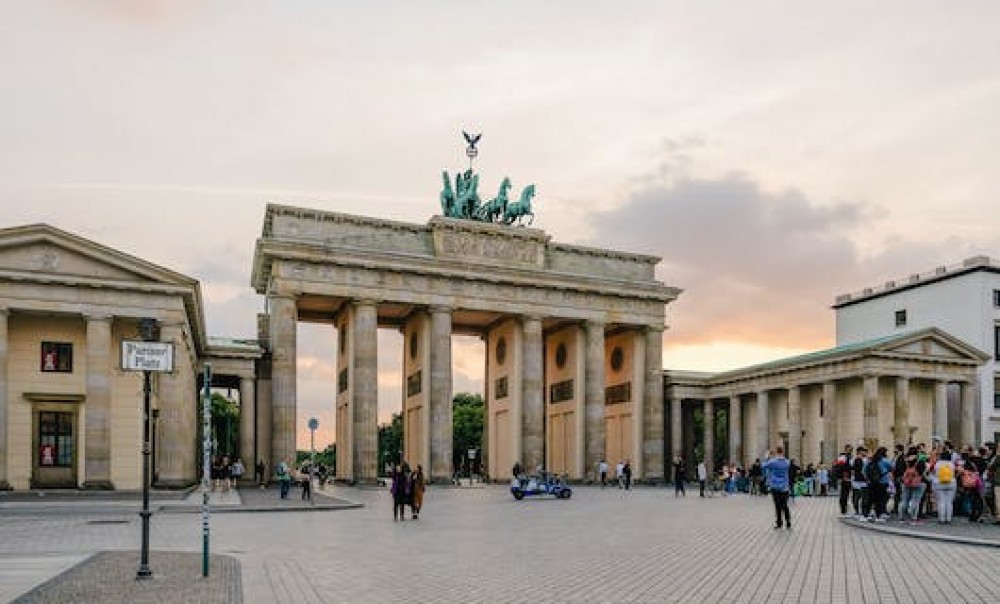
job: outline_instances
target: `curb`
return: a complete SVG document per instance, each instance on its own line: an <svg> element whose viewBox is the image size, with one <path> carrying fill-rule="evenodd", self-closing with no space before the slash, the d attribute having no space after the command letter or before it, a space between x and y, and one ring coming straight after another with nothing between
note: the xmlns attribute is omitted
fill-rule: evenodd
<svg viewBox="0 0 1000 604"><path fill-rule="evenodd" d="M927 540L994 548L1000 548L1000 541L974 538L907 530L879 524L859 521L847 518L839 518L840 522L851 527L894 535Z"/></svg>
<svg viewBox="0 0 1000 604"><path fill-rule="evenodd" d="M210 508L211 515L237 513L266 513L279 512L283 513L302 512L312 512L333 511L364 508L362 503L346 503L344 504L323 504L314 506L286 507L275 506L271 507L263 506L252 507L244 506L215 506ZM159 513L180 514L188 513L201 514L201 506L162 506L155 511Z"/></svg>

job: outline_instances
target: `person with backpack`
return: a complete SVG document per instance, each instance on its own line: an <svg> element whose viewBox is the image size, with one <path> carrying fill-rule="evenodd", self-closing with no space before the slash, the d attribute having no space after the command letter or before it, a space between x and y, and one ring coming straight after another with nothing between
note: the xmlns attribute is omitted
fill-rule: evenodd
<svg viewBox="0 0 1000 604"><path fill-rule="evenodd" d="M871 500L867 481L865 477L865 469L868 464L867 453L867 449L863 446L859 446L856 451L856 455L851 464L852 496L852 504L856 517L860 520L867 520L871 509Z"/></svg>
<svg viewBox="0 0 1000 604"><path fill-rule="evenodd" d="M916 448L911 448L904 461L904 469L901 475L900 481L903 493L901 503L898 507L898 517L901 522L906 520L906 516L909 515L911 524L918 522L920 505L926 486L924 482L924 475L926 471L926 464L918 459Z"/></svg>
<svg viewBox="0 0 1000 604"><path fill-rule="evenodd" d="M959 471L959 482L963 491L970 504L969 522L979 522L983 512L984 504L982 493L983 485L982 478L975 465L971 463L965 463Z"/></svg>
<svg viewBox="0 0 1000 604"><path fill-rule="evenodd" d="M291 473L288 461L285 459L280 462L276 468L276 472L280 488L280 498L287 500L291 484Z"/></svg>
<svg viewBox="0 0 1000 604"><path fill-rule="evenodd" d="M834 464L833 469L834 479L839 487L839 502L841 515L847 515L847 510L848 502L851 496L852 484L852 476L851 472L852 458L852 448L849 444L845 446L844 451L837 459Z"/></svg>
<svg viewBox="0 0 1000 604"><path fill-rule="evenodd" d="M902 443L895 446L895 452L892 464L892 482L894 490L892 515L898 515L903 493L901 478L906 469L906 461L908 456Z"/></svg>
<svg viewBox="0 0 1000 604"><path fill-rule="evenodd" d="M872 459L866 469L866 480L868 484L869 494L874 508L875 522L886 522L888 515L887 510L889 485L891 478L892 463L887 457L887 449L883 447L878 447Z"/></svg>
<svg viewBox="0 0 1000 604"><path fill-rule="evenodd" d="M935 495L935 501L938 517L938 522L944 524L950 524L953 517L953 506L956 490L955 466L952 460L952 452L945 445L933 462L932 471L932 483Z"/></svg>

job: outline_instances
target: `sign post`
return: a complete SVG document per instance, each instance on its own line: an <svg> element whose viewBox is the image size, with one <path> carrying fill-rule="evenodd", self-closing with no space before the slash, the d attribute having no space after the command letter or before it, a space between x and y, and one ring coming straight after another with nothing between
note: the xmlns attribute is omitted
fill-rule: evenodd
<svg viewBox="0 0 1000 604"><path fill-rule="evenodd" d="M210 473L211 469L212 440L211 429L211 391L212 371L210 363L205 363L203 373L203 451L202 504L202 524L203 546L202 573L203 577L209 577L209 539L210 535L209 518L209 495L211 483Z"/></svg>
<svg viewBox="0 0 1000 604"><path fill-rule="evenodd" d="M173 342L157 342L160 336L158 322L151 318L142 318L139 323L139 330L143 341L122 340L122 369L126 371L143 371L143 434L142 449L143 461L142 468L143 494L141 515L142 533L140 564L137 574L137 579L147 579L152 577L152 572L149 566L149 522L151 514L149 507L149 498L151 466L151 381L153 372L164 372L168 373L173 371Z"/></svg>
<svg viewBox="0 0 1000 604"><path fill-rule="evenodd" d="M307 477L309 481L309 489L310 503L314 506L313 493L313 486L312 481L315 471L315 439L314 441L315 432L319 426L319 421L315 418L311 418L308 423L308 426L310 430L311 458L310 465Z"/></svg>

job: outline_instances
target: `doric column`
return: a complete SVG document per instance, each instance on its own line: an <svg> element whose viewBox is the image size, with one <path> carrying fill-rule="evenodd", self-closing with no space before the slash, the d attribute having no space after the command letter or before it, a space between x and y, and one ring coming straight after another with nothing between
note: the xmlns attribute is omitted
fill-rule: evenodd
<svg viewBox="0 0 1000 604"><path fill-rule="evenodd" d="M662 359L662 327L647 327L645 331L645 362L643 432L644 477L647 481L662 482L665 477L664 450L663 378Z"/></svg>
<svg viewBox="0 0 1000 604"><path fill-rule="evenodd" d="M824 446L821 452L823 463L831 463L837 454L839 447L837 429L837 413L836 386L834 382L824 382L822 394L824 411L822 420L823 434L823 440Z"/></svg>
<svg viewBox="0 0 1000 604"><path fill-rule="evenodd" d="M715 408L713 399L709 398L704 401L703 446L704 444L704 462L709 476L713 475L714 469L715 417Z"/></svg>
<svg viewBox="0 0 1000 604"><path fill-rule="evenodd" d="M534 316L522 317L522 427L522 448L525 467L532 471L536 468L544 465L544 436L543 367L543 343L541 318Z"/></svg>
<svg viewBox="0 0 1000 604"><path fill-rule="evenodd" d="M973 382L963 382L961 385L961 441L960 446L970 446L977 447L976 428L977 405L976 396L976 384Z"/></svg>
<svg viewBox="0 0 1000 604"><path fill-rule="evenodd" d="M244 464L248 469L255 463L256 423L255 383L253 377L242 377L240 383L240 453Z"/></svg>
<svg viewBox="0 0 1000 604"><path fill-rule="evenodd" d="M364 299L354 302L354 319L351 325L353 332L354 375L352 383L353 405L353 464L355 481L366 483L374 483L378 476L377 407L378 378L377 371L377 304L374 300Z"/></svg>
<svg viewBox="0 0 1000 604"><path fill-rule="evenodd" d="M604 351L605 347L604 324L599 322L587 321L585 325L586 339L585 385L586 447L585 470L589 471L606 456L605 445L605 368Z"/></svg>
<svg viewBox="0 0 1000 604"><path fill-rule="evenodd" d="M488 475L490 442L489 440L490 424L492 417L489 405L490 398L489 394L492 381L489 370L490 366L490 359L489 340L488 333L483 333L481 337L485 347L484 362L484 404L485 404L480 456L480 472L481 476ZM488 477L491 481L493 477Z"/></svg>
<svg viewBox="0 0 1000 604"><path fill-rule="evenodd" d="M453 451L452 386L452 358L451 353L452 337L452 310L446 307L431 307L430 312L431 319L430 382L430 420L431 460L430 479L436 482L450 482L453 474Z"/></svg>
<svg viewBox="0 0 1000 604"><path fill-rule="evenodd" d="M296 296L281 294L272 294L269 299L270 317L270 340L272 357L271 406L271 448L269 470L272 474L279 463L285 461L290 465L296 462L296 410L297 392L296 375L297 353L297 328L298 314Z"/></svg>
<svg viewBox="0 0 1000 604"><path fill-rule="evenodd" d="M788 441L789 449L786 453L789 459L795 459L799 464L803 464L802 453L801 389L799 386L793 386L788 389Z"/></svg>
<svg viewBox="0 0 1000 604"><path fill-rule="evenodd" d="M0 308L0 491L11 490L7 465L9 432L8 419L8 399L7 392L9 384L8 367L9 311L5 308Z"/></svg>
<svg viewBox="0 0 1000 604"><path fill-rule="evenodd" d="M162 436L158 446L159 470L158 485L169 487L183 487L193 484L197 480L196 456L201 444L198 440L198 429L200 418L196 401L200 394L195 392L194 369L186 344L183 326L179 324L162 324L160 331L160 341L174 343L174 372L156 375L158 405L160 413L158 421Z"/></svg>
<svg viewBox="0 0 1000 604"><path fill-rule="evenodd" d="M734 462L740 465L744 465L744 460L742 454L742 415L741 400L739 396L730 396L729 407L729 462Z"/></svg>
<svg viewBox="0 0 1000 604"><path fill-rule="evenodd" d="M897 377L894 402L894 439L896 444L908 444L909 438L909 426L910 422L909 413L909 379L905 377Z"/></svg>
<svg viewBox="0 0 1000 604"><path fill-rule="evenodd" d="M672 456L671 463L675 462L677 458L683 455L684 448L682 426L682 407L683 403L681 398L673 397L671 400L671 454ZM676 475L671 477L676 480Z"/></svg>
<svg viewBox="0 0 1000 604"><path fill-rule="evenodd" d="M933 416L933 432L932 436L939 438L943 441L949 439L948 428L948 412L947 389L947 382L943 381L935 381Z"/></svg>
<svg viewBox="0 0 1000 604"><path fill-rule="evenodd" d="M763 390L757 393L757 426L758 452L760 459L764 459L771 446L770 439L768 392Z"/></svg>
<svg viewBox="0 0 1000 604"><path fill-rule="evenodd" d="M878 376L872 375L863 377L863 436L865 444L872 452L879 445L878 420Z"/></svg>
<svg viewBox="0 0 1000 604"><path fill-rule="evenodd" d="M111 340L112 316L87 316L86 321L86 355L87 359L85 425L85 479L84 488L95 489L113 489L110 471L111 444L110 439L111 405L112 400L110 379L112 363Z"/></svg>

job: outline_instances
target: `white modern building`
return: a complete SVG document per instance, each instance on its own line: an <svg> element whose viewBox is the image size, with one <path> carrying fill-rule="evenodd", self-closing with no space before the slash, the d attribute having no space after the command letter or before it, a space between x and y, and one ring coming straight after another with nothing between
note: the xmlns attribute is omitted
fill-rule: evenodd
<svg viewBox="0 0 1000 604"><path fill-rule="evenodd" d="M985 256L975 256L953 266L941 266L928 273L915 274L855 293L840 295L835 300L837 345L841 346L885 336L931 327L935 327L952 335L988 354L989 360L979 368L978 391L980 413L976 420L979 441L1000 439L1000 367L997 362L1000 357L1000 262ZM952 405L958 405L957 394L953 398ZM954 418L959 414L951 413L949 417Z"/></svg>

